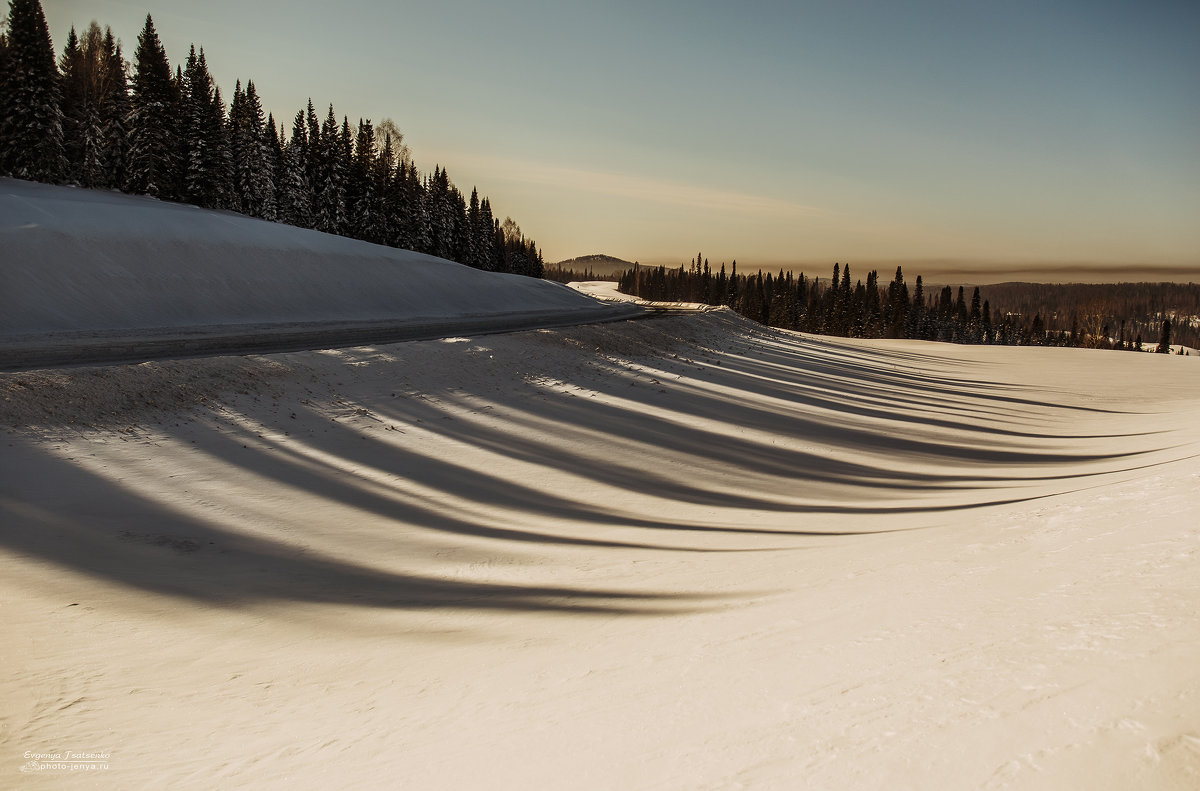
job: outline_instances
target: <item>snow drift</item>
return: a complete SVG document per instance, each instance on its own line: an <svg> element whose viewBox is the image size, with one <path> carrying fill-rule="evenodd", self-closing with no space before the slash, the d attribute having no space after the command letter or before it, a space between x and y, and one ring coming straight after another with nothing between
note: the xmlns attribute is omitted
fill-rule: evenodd
<svg viewBox="0 0 1200 791"><path fill-rule="evenodd" d="M160 337L238 327L258 332L299 325L408 326L476 319L473 331L514 325L594 320L632 311L610 307L557 284L519 276L485 272L426 255L222 212L131 196L3 179L0 187L0 340L29 341L39 335L73 333L76 343L100 333L105 339L148 332Z"/></svg>

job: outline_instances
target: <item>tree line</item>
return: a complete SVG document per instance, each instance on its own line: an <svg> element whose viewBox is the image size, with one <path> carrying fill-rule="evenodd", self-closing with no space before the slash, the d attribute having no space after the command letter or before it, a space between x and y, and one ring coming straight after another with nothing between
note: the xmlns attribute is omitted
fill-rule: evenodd
<svg viewBox="0 0 1200 791"><path fill-rule="evenodd" d="M572 267L564 267L560 264L549 264L544 267L543 279L564 283L583 281L599 281L604 280L613 281L617 280L617 276L612 274L596 272L589 266L579 269Z"/></svg>
<svg viewBox="0 0 1200 791"><path fill-rule="evenodd" d="M1097 332L1049 327L1041 312L1031 316L1013 311L995 311L976 286L968 300L964 287L945 286L928 292L920 275L911 291L899 266L892 280L881 285L877 271L870 271L865 282L852 279L849 265L834 264L832 276L827 282L782 270L777 273L738 274L736 260L727 274L724 262L716 272L699 253L696 259L676 269L637 266L624 272L618 279L619 291L653 301L678 301L727 306L746 317L768 326L834 336L868 338L904 338L972 344L1075 346L1169 353L1172 341L1172 316L1162 316L1155 322L1156 340L1132 331L1137 325L1104 327Z"/></svg>
<svg viewBox="0 0 1200 791"><path fill-rule="evenodd" d="M1171 320L1172 342L1194 348L1200 347L1200 284L1159 282L1124 282L1100 284L1072 283L1062 284L1005 283L985 286L983 292L999 310L1025 316L1044 316L1047 331L1051 333L1065 332L1084 346L1104 346L1106 338L1119 343L1124 339L1126 343L1141 336L1148 341L1159 336L1163 319Z"/></svg>
<svg viewBox="0 0 1200 791"><path fill-rule="evenodd" d="M419 172L394 122L338 119L331 103L322 118L311 101L292 118L290 133L264 110L254 81L237 82L228 108L208 69L203 50L192 46L183 65L172 68L149 13L130 64L124 60L120 41L93 21L80 37L73 27L57 60L39 0L11 0L7 25L0 42L0 175L50 183L116 190L217 209L434 255L481 269L540 277L544 268L541 252L511 218L496 219L489 199L473 189L467 199L439 165L432 174Z"/></svg>

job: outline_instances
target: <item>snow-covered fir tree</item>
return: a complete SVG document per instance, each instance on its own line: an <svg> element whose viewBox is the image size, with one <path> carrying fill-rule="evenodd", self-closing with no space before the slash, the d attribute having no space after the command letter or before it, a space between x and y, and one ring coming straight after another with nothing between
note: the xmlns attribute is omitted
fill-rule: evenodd
<svg viewBox="0 0 1200 791"><path fill-rule="evenodd" d="M352 220L350 232L353 237L374 243L384 243L384 238L381 234L381 213L376 186L373 179L376 151L374 128L369 120L359 119L347 180L347 199Z"/></svg>
<svg viewBox="0 0 1200 791"><path fill-rule="evenodd" d="M377 236L381 244L394 245L396 236L395 183L395 152L390 134L384 134L382 143L371 165L370 179L376 202L378 219Z"/></svg>
<svg viewBox="0 0 1200 791"><path fill-rule="evenodd" d="M268 113L267 121L264 130L264 140L266 163L266 172L270 180L270 185L267 193L268 199L264 205L262 218L272 222L278 221L278 187L282 174L282 142L280 132L276 125L273 114Z"/></svg>
<svg viewBox="0 0 1200 791"><path fill-rule="evenodd" d="M60 105L62 114L63 150L67 163L64 179L67 183L80 184L80 167L83 161L83 147L85 134L88 99L88 89L84 63L84 55L74 26L72 26L59 61Z"/></svg>
<svg viewBox="0 0 1200 791"><path fill-rule="evenodd" d="M172 199L178 195L177 174L176 86L172 77L166 53L148 13L135 53L129 120L130 148L124 189L132 193Z"/></svg>
<svg viewBox="0 0 1200 791"><path fill-rule="evenodd" d="M460 243L463 257L461 262L473 267L483 269L483 262L479 254L478 244L480 217L480 205L477 187L473 187L467 208L465 221L460 238Z"/></svg>
<svg viewBox="0 0 1200 791"><path fill-rule="evenodd" d="M274 171L261 103L252 81L248 81L244 92L238 80L229 114L228 129L233 162L234 209L250 216L269 219L275 216L275 196Z"/></svg>
<svg viewBox="0 0 1200 791"><path fill-rule="evenodd" d="M65 177L68 168L63 148L63 123L59 79L52 43L41 4L36 0L11 0L0 81L3 101L0 117L0 172L20 178L57 183Z"/></svg>
<svg viewBox="0 0 1200 791"><path fill-rule="evenodd" d="M489 198L485 197L481 200L480 213L476 242L480 263L480 268L490 271L495 271L499 270L498 263L496 241L497 234L495 221L491 207Z"/></svg>
<svg viewBox="0 0 1200 791"><path fill-rule="evenodd" d="M314 221L316 229L327 233L340 234L345 225L346 209L341 135L331 103L326 120L322 123L315 145L310 137L310 146L315 149L317 172L314 187L316 191L314 206Z"/></svg>
<svg viewBox="0 0 1200 791"><path fill-rule="evenodd" d="M183 169L182 199L207 208L228 208L230 204L231 171L224 112L219 92L208 70L203 48L198 53L193 45L184 70L181 91L180 138Z"/></svg>
<svg viewBox="0 0 1200 791"><path fill-rule="evenodd" d="M300 111L296 114L293 124L291 137L283 147L282 177L277 186L278 209L280 221L299 227L312 227L311 192L306 165L308 158L308 137L304 111Z"/></svg>
<svg viewBox="0 0 1200 791"><path fill-rule="evenodd" d="M128 163L129 151L128 118L130 113L129 92L125 61L120 46L110 28L106 28L101 55L100 84L98 109L104 154L105 173L103 187L118 188L123 186Z"/></svg>

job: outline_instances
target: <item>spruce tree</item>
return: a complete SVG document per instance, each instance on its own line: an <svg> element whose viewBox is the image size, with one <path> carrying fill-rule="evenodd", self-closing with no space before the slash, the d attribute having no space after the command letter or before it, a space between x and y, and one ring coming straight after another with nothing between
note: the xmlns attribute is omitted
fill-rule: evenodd
<svg viewBox="0 0 1200 791"><path fill-rule="evenodd" d="M979 288L975 286L970 304L970 308L968 318L968 326L969 342L974 343L980 343L982 338L982 320L981 297Z"/></svg>
<svg viewBox="0 0 1200 791"><path fill-rule="evenodd" d="M495 235L493 231L495 221L492 211L489 198L485 196L480 203L480 213L476 241L476 246L480 268L487 270L493 270L497 268L496 262L497 256L495 245Z"/></svg>
<svg viewBox="0 0 1200 791"><path fill-rule="evenodd" d="M298 111L293 122L292 135L284 147L283 158L283 166L284 176L279 185L278 194L280 221L299 227L312 228L311 201L311 192L306 165L309 145L306 121L304 111Z"/></svg>
<svg viewBox="0 0 1200 791"><path fill-rule="evenodd" d="M60 81L60 104L62 112L63 150L67 163L65 182L78 185L84 156L83 152L87 117L87 90L84 55L75 29L72 25L58 66Z"/></svg>
<svg viewBox="0 0 1200 791"><path fill-rule="evenodd" d="M323 144L321 138L322 127L310 97L307 104L304 117L307 143L306 150L307 159L305 165L310 191L310 202L312 214L312 227L316 228L318 211L319 195L323 182L324 157Z"/></svg>
<svg viewBox="0 0 1200 791"><path fill-rule="evenodd" d="M347 183L347 203L350 208L351 228L352 235L356 238L374 243L384 243L380 232L383 226L375 182L373 178L377 155L374 128L370 120L360 118L355 136Z"/></svg>
<svg viewBox="0 0 1200 791"><path fill-rule="evenodd" d="M228 121L228 130L233 167L233 203L236 210L253 217L266 218L274 213L274 187L262 108L252 81L248 81L244 91L239 80L236 85Z"/></svg>
<svg viewBox="0 0 1200 791"><path fill-rule="evenodd" d="M1160 336L1158 344L1155 350L1157 353L1170 354L1171 346L1171 332L1172 328L1170 318L1164 318L1161 325Z"/></svg>
<svg viewBox="0 0 1200 791"><path fill-rule="evenodd" d="M326 118L319 130L315 143L310 133L310 147L315 149L314 155L317 171L314 187L316 193L314 207L315 228L326 233L339 234L344 231L346 214L342 146L342 136L331 104Z"/></svg>
<svg viewBox="0 0 1200 791"><path fill-rule="evenodd" d="M178 104L175 86L165 50L159 39L151 17L148 13L135 54L129 121L130 147L125 186L126 192L170 199L177 196L176 111Z"/></svg>
<svg viewBox="0 0 1200 791"><path fill-rule="evenodd" d="M110 149L105 119L105 105L108 100L108 86L106 41L97 23L93 21L78 40L73 52L70 40L65 49L60 68L62 81L64 124L64 147L68 162L67 181L86 187L94 188L111 186L109 162L113 154Z"/></svg>
<svg viewBox="0 0 1200 791"><path fill-rule="evenodd" d="M4 135L5 116L10 103L7 92L8 56L8 41L4 25L0 19L0 144L4 143L3 133ZM3 149L0 149L0 175L4 175L4 156Z"/></svg>
<svg viewBox="0 0 1200 791"><path fill-rule="evenodd" d="M447 172L436 165L434 173L430 178L426 188L426 202L430 225L431 247L427 252L441 258L452 259L454 255L454 230L455 220L449 180Z"/></svg>
<svg viewBox="0 0 1200 791"><path fill-rule="evenodd" d="M898 266L894 279L889 286L887 311L888 319L887 337L896 338L904 337L909 311L909 292L902 273L902 267Z"/></svg>
<svg viewBox="0 0 1200 791"><path fill-rule="evenodd" d="M1034 345L1043 345L1045 342L1045 327L1040 313L1035 315L1030 330L1030 343Z"/></svg>
<svg viewBox="0 0 1200 791"><path fill-rule="evenodd" d="M130 112L129 90L124 59L120 48L110 28L106 28L100 59L100 81L98 111L101 142L104 151L102 183L96 185L117 189L123 185L128 164L129 151L128 119Z"/></svg>
<svg viewBox="0 0 1200 791"><path fill-rule="evenodd" d="M265 200L262 218L275 223L279 219L278 202L279 185L283 175L283 169L282 136L271 113L269 113L264 129L263 140L266 165L264 171L266 181Z"/></svg>
<svg viewBox="0 0 1200 791"><path fill-rule="evenodd" d="M263 110L253 81L248 79L245 95L245 109L250 135L250 146L246 153L249 164L249 193L252 205L250 215L270 220L275 218L275 192L272 153L274 130L269 130L263 117Z"/></svg>
<svg viewBox="0 0 1200 791"><path fill-rule="evenodd" d="M468 226L466 201L462 193L455 187L451 185L449 193L449 208L451 219L450 242L451 250L450 259L460 263L466 263L470 249L469 230Z"/></svg>
<svg viewBox="0 0 1200 791"><path fill-rule="evenodd" d="M396 207L395 168L396 157L390 133L384 133L382 143L370 167L370 180L378 219L375 235L380 244L395 246L397 211Z"/></svg>
<svg viewBox="0 0 1200 791"><path fill-rule="evenodd" d="M920 339L924 338L926 320L925 313L925 301L923 277L918 274L915 284L910 307L906 323L905 337L909 338Z"/></svg>
<svg viewBox="0 0 1200 791"><path fill-rule="evenodd" d="M473 187L467 210L466 225L465 260L462 262L475 268L482 268L478 247L481 216L480 203L477 188Z"/></svg>
<svg viewBox="0 0 1200 791"><path fill-rule="evenodd" d="M184 200L206 208L226 208L229 200L228 186L230 177L224 119L224 108L220 101L220 95L208 71L203 49L198 54L194 46L190 50L184 71L181 89L181 112L179 122L182 168L181 196Z"/></svg>
<svg viewBox="0 0 1200 791"><path fill-rule="evenodd" d="M409 249L420 252L427 253L431 252L433 244L432 225L426 186L414 166L409 166L408 171L408 182L407 199L409 203L408 219Z"/></svg>
<svg viewBox="0 0 1200 791"><path fill-rule="evenodd" d="M959 285L954 311L954 342L960 343L964 343L968 342L968 312L964 295L964 287Z"/></svg>
<svg viewBox="0 0 1200 791"><path fill-rule="evenodd" d="M39 0L11 0L4 52L4 67L0 74L0 93L4 100L0 117L0 173L24 179L56 183L64 179L67 169L63 146L63 119L61 106L59 77L55 62L53 46Z"/></svg>

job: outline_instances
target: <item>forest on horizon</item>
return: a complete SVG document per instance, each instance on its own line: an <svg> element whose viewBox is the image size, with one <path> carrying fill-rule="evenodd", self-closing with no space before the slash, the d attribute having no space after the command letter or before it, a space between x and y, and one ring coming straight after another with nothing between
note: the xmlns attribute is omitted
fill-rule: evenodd
<svg viewBox="0 0 1200 791"><path fill-rule="evenodd" d="M968 298L965 286L926 289L920 274L911 291L900 266L891 281L881 285L877 271L868 272L866 282L852 279L850 267L835 263L829 281L790 272L738 274L736 260L728 274L723 262L716 272L699 253L694 261L675 269L636 266L615 278L622 292L652 301L679 301L726 306L765 325L841 337L901 338L977 344L1039 345L1167 352L1171 344L1200 347L1200 285L1165 283L1069 284L1014 283L974 287ZM564 278L566 272L550 270L549 277Z"/></svg>

